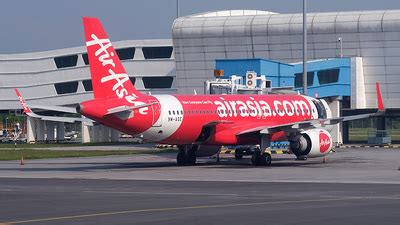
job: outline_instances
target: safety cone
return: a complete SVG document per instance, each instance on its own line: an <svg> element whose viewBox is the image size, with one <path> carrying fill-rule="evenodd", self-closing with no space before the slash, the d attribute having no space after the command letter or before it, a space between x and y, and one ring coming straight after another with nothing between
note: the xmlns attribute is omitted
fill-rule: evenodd
<svg viewBox="0 0 400 225"><path fill-rule="evenodd" d="M21 156L20 165L24 165L24 158L25 157Z"/></svg>
<svg viewBox="0 0 400 225"><path fill-rule="evenodd" d="M327 159L325 155L323 158L323 163L326 163L327 161Z"/></svg>

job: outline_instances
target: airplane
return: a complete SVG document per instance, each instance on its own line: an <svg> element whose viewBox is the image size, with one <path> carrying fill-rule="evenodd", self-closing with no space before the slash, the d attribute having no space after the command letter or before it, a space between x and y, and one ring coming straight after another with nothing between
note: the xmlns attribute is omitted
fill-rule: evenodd
<svg viewBox="0 0 400 225"><path fill-rule="evenodd" d="M177 145L179 150L176 161L179 166L195 165L197 157L211 156L217 153L223 145L260 145L259 149L253 152L251 160L254 165L258 166L271 164L271 155L264 151L272 141L288 140L290 144L290 149L296 156L305 158L326 156L333 148L333 141L329 132L333 125L341 122L366 118L382 115L385 110L380 90L379 83L376 84L378 111L374 113L332 118L332 113L326 101L299 94L295 95L281 95L277 94L255 95L147 95L136 90L119 59L99 19L90 17L83 17L84 30L93 88L94 99L80 103L76 108L77 112L93 121L131 135L140 135L146 140L158 143ZM18 91L17 94L26 113L30 113Z"/></svg>

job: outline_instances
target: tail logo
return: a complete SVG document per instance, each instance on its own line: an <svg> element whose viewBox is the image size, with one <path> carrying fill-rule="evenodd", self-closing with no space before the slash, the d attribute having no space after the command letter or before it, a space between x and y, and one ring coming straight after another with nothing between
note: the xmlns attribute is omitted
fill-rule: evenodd
<svg viewBox="0 0 400 225"><path fill-rule="evenodd" d="M129 80L129 76L125 73L116 74L113 70L116 66L112 57L115 56L114 52L109 52L108 50L112 45L109 39L99 39L94 33L89 36L94 39L86 42L87 47L92 46L99 46L99 48L95 51L95 55L98 59L99 63L100 61L103 67L108 65L113 68L108 69L108 74L101 78L101 83L104 83L113 80L117 82L113 85L112 89L119 98L125 98L129 103L135 104L135 100L136 100L138 96L132 93L130 96L124 85L124 83Z"/></svg>
<svg viewBox="0 0 400 225"><path fill-rule="evenodd" d="M21 97L23 96L18 96L20 102L25 112L30 112L30 110L27 106L23 98Z"/></svg>

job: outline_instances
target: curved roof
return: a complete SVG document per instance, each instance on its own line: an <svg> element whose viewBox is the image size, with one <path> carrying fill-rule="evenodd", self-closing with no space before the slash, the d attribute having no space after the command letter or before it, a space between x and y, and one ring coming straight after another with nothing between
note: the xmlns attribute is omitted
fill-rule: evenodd
<svg viewBox="0 0 400 225"><path fill-rule="evenodd" d="M173 25L173 32L174 38L203 37L228 36L251 35L265 35L272 36L277 35L302 34L302 14L279 14L263 11L249 10L235 10L233 11L228 11L210 12L176 19ZM379 11L361 11L339 12L313 13L308 13L307 17L308 25L308 32L313 34L334 33L375 32L400 31L400 10L381 10Z"/></svg>
<svg viewBox="0 0 400 225"><path fill-rule="evenodd" d="M225 10L221 11L212 11L196 14L188 16L189 17L216 17L233 16L237 16L256 15L262 15L277 14L277 13L269 11L253 10Z"/></svg>

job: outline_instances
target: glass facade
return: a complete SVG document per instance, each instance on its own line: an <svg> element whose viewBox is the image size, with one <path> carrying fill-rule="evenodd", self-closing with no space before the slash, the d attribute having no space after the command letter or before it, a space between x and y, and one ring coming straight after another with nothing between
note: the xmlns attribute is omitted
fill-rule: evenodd
<svg viewBox="0 0 400 225"><path fill-rule="evenodd" d="M143 77L142 79L145 87L146 89L157 88L170 88L172 87L173 77Z"/></svg>
<svg viewBox="0 0 400 225"><path fill-rule="evenodd" d="M58 83L54 84L57 94L63 94L72 93L76 93L77 91L78 85L78 81L71 81L73 82L68 82Z"/></svg>
<svg viewBox="0 0 400 225"><path fill-rule="evenodd" d="M135 85L136 79L136 77L129 77L132 84Z"/></svg>
<svg viewBox="0 0 400 225"><path fill-rule="evenodd" d="M144 56L145 59L150 59L167 58L171 58L173 47L169 46L165 46L167 47L143 47L142 49Z"/></svg>
<svg viewBox="0 0 400 225"><path fill-rule="evenodd" d="M303 87L303 73L296 73L295 76L295 88L299 88ZM313 84L314 76L314 72L307 72L307 86L312 86Z"/></svg>
<svg viewBox="0 0 400 225"><path fill-rule="evenodd" d="M78 55L68 55L70 56L65 56L55 57L54 60L57 68L61 68L72 67L76 66L77 64Z"/></svg>
<svg viewBox="0 0 400 225"><path fill-rule="evenodd" d="M326 70L318 71L317 74L318 80L320 85L334 83L338 82L339 78L339 69L328 69L330 70Z"/></svg>
<svg viewBox="0 0 400 225"><path fill-rule="evenodd" d="M124 60L133 59L134 57L135 52L135 48L133 47L128 47L130 48L125 48L117 49L115 50L120 60Z"/></svg>
<svg viewBox="0 0 400 225"><path fill-rule="evenodd" d="M88 80L84 80L82 81L85 91L93 91L92 82L90 79Z"/></svg>
<svg viewBox="0 0 400 225"><path fill-rule="evenodd" d="M85 65L89 65L89 62L87 53L83 53L82 56L82 57L84 61Z"/></svg>

